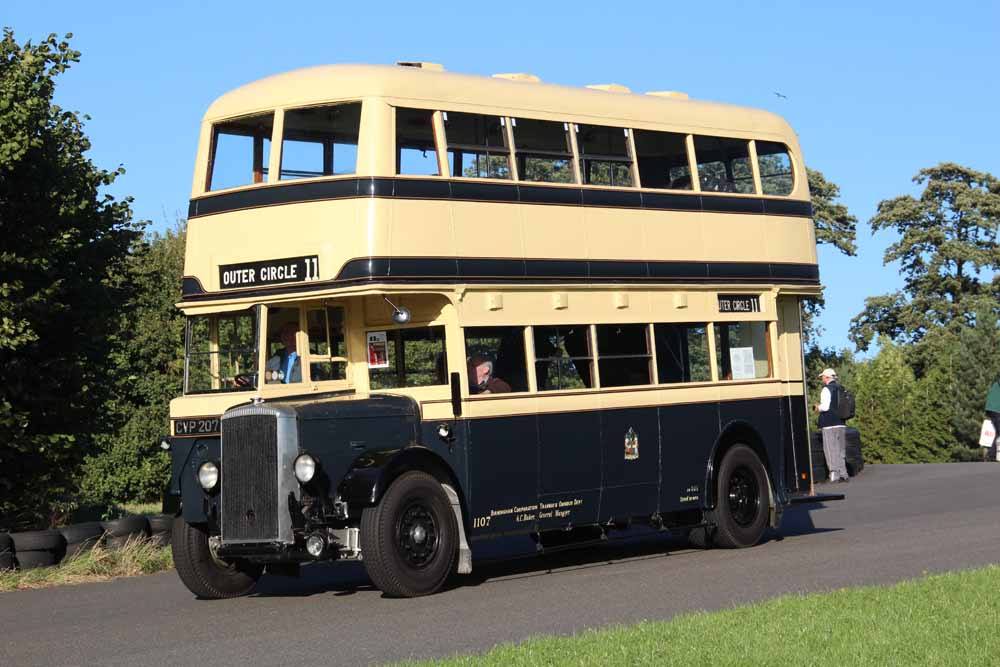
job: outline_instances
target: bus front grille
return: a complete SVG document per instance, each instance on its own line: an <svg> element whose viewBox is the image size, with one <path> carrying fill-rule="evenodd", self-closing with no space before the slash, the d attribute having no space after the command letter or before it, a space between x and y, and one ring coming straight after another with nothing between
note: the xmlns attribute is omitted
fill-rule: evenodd
<svg viewBox="0 0 1000 667"><path fill-rule="evenodd" d="M279 465L277 416L272 414L251 414L225 419L222 423L220 484L221 482L221 535L223 542L269 541L279 539Z"/></svg>

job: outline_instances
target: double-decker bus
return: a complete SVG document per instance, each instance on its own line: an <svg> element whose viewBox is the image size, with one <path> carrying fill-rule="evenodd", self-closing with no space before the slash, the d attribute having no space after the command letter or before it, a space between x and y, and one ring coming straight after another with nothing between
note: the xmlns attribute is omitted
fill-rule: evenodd
<svg viewBox="0 0 1000 667"><path fill-rule="evenodd" d="M570 535L597 535L639 524L686 532L701 546L750 547L780 521L783 508L812 492L800 332L800 298L819 295L817 257L806 174L796 137L784 120L765 111L697 101L673 92L635 94L615 84L576 88L544 84L531 75L466 76L423 62L393 66L333 65L288 72L240 87L212 103L202 123L189 214L181 307L187 319L184 394L170 403L171 486L182 507L172 540L181 580L199 597L218 598L247 594L263 573L295 574L302 563L361 559L375 585L393 597L437 592L451 574L471 572L476 544L502 535L531 534L543 550Z"/></svg>

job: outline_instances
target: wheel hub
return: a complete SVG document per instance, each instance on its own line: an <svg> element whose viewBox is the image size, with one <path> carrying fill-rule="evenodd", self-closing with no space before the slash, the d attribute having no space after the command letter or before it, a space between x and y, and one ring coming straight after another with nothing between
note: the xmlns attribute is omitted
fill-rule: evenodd
<svg viewBox="0 0 1000 667"><path fill-rule="evenodd" d="M742 466L734 470L729 480L728 491L728 502L730 513L737 524L744 527L753 524L757 517L760 506L759 488L756 477L749 468Z"/></svg>
<svg viewBox="0 0 1000 667"><path fill-rule="evenodd" d="M438 529L434 515L422 502L418 501L408 506L401 516L397 532L397 540L401 555L409 566L419 568L425 566L433 559L437 552L438 544Z"/></svg>

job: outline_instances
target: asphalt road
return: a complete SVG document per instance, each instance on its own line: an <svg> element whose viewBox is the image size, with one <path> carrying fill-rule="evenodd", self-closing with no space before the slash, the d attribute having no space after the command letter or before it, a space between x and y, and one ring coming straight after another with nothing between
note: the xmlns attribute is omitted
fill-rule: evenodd
<svg viewBox="0 0 1000 667"><path fill-rule="evenodd" d="M404 600L382 598L358 564L307 567L301 579L264 578L255 596L227 601L194 600L173 573L96 584L0 594L0 665L300 665L363 664L483 651L500 642L516 642L537 634L571 634L585 629L649 619L666 619L683 612L717 609L783 594L898 581L928 573L1000 563L1000 464L943 464L914 466L870 466L850 484L832 487L849 495L845 501L788 510L781 534L750 550L693 551L678 540L652 536L584 551L494 563L476 562L474 575L457 579L455 587L432 597ZM525 541L492 544L494 551L525 551Z"/></svg>

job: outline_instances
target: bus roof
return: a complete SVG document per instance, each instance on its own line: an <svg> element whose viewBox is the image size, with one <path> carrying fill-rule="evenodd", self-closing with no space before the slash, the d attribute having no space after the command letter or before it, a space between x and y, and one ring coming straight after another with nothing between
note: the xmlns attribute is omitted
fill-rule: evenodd
<svg viewBox="0 0 1000 667"><path fill-rule="evenodd" d="M209 108L203 119L210 122L271 109L312 105L326 102L373 97L407 100L411 104L425 102L428 108L447 108L447 102L475 105L509 114L539 112L577 117L592 117L597 121L646 122L787 136L794 136L787 122L778 115L762 110L725 104L659 96L593 89L463 74L411 66L339 64L310 67L270 76L242 86L221 96Z"/></svg>

